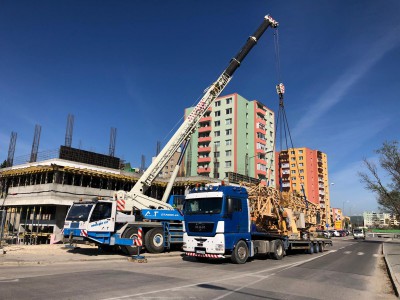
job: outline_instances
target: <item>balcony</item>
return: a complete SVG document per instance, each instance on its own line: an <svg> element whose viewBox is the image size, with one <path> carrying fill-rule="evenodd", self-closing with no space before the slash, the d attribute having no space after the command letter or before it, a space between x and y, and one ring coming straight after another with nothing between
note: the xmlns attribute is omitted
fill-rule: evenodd
<svg viewBox="0 0 400 300"><path fill-rule="evenodd" d="M266 111L264 109L257 107L256 109L256 113L259 118L260 114L262 117L263 119L266 114Z"/></svg>
<svg viewBox="0 0 400 300"><path fill-rule="evenodd" d="M199 123L210 122L212 121L212 117L210 116L206 116L208 117L202 117L199 122Z"/></svg>
<svg viewBox="0 0 400 300"><path fill-rule="evenodd" d="M197 161L199 163L210 163L211 161L211 157L199 157Z"/></svg>
<svg viewBox="0 0 400 300"><path fill-rule="evenodd" d="M281 169L282 168L284 169L289 168L289 163L282 163L281 165Z"/></svg>
<svg viewBox="0 0 400 300"><path fill-rule="evenodd" d="M264 175L265 176L267 172L264 170L256 170L256 174L259 175Z"/></svg>
<svg viewBox="0 0 400 300"><path fill-rule="evenodd" d="M200 174L209 173L207 174L211 173L211 168L206 168L200 167L197 169L197 173Z"/></svg>
<svg viewBox="0 0 400 300"><path fill-rule="evenodd" d="M285 188L289 188L290 187L290 183L282 183L282 187Z"/></svg>
<svg viewBox="0 0 400 300"><path fill-rule="evenodd" d="M325 192L320 190L319 193L319 195L325 195Z"/></svg>
<svg viewBox="0 0 400 300"><path fill-rule="evenodd" d="M211 136L206 136L208 137L199 137L198 140L199 144L201 142L211 142L212 139Z"/></svg>
<svg viewBox="0 0 400 300"><path fill-rule="evenodd" d="M212 128L211 126L204 126L206 127L202 127L198 128L198 132L201 133L207 132L211 132Z"/></svg>
<svg viewBox="0 0 400 300"><path fill-rule="evenodd" d="M198 149L198 153L207 153L211 152L211 147L199 147Z"/></svg>

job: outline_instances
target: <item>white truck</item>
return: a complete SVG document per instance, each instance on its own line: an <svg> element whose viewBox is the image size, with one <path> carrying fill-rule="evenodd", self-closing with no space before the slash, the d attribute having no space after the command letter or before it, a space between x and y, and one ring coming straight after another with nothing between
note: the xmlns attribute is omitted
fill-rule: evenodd
<svg viewBox="0 0 400 300"><path fill-rule="evenodd" d="M228 66L211 86L207 88L202 98L152 163L129 192L123 191L116 192L112 200L92 200L76 202L71 207L67 215L63 231L65 240L70 243L87 242L97 243L101 248L107 248L111 246L119 246L129 254L135 253L135 239L138 234L138 227L143 228L144 246L147 251L155 253L164 251L170 247L172 243L182 243L182 227L183 215L172 206L174 198L167 204L167 200L177 173L184 151L176 166L172 177L166 189L163 199L159 200L149 197L145 193L159 173L182 144L187 144L198 123L213 102L220 94L231 80L233 74L268 27L277 27L278 23L267 14L254 34L250 36L245 44L239 52L230 62Z"/></svg>

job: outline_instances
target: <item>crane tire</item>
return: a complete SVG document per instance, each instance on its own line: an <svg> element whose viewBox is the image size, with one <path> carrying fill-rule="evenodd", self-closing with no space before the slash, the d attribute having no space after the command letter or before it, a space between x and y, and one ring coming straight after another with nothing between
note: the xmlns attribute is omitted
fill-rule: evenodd
<svg viewBox="0 0 400 300"><path fill-rule="evenodd" d="M244 264L247 260L249 256L249 250L245 241L241 240L240 239L236 245L231 255L231 261L236 264Z"/></svg>
<svg viewBox="0 0 400 300"><path fill-rule="evenodd" d="M123 231L122 238L129 238L133 239L138 236L138 228L136 227L129 227L124 232ZM133 255L137 255L138 253L138 247L136 246L120 246L121 250L124 254L132 256Z"/></svg>
<svg viewBox="0 0 400 300"><path fill-rule="evenodd" d="M154 228L150 230L145 234L145 244L144 242L147 251L151 253L162 253L164 250L164 244L165 240L164 236L164 232L162 228Z"/></svg>

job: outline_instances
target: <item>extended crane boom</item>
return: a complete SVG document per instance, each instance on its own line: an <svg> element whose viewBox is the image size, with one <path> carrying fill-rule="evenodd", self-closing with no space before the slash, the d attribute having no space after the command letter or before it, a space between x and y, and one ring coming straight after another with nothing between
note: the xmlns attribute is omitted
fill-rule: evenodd
<svg viewBox="0 0 400 300"><path fill-rule="evenodd" d="M125 200L127 203L132 198L135 207L140 209L145 208L159 208L170 209L169 205L155 199L145 196L144 193L180 146L192 133L195 129L201 118L213 102L220 94L231 80L232 76L241 63L269 26L276 28L279 24L272 18L268 14L253 35L249 37L246 43L239 52L230 62L228 66L219 77L205 92L202 98L180 127L159 154L149 167L143 174L132 189L127 194ZM129 207L128 203L125 204Z"/></svg>

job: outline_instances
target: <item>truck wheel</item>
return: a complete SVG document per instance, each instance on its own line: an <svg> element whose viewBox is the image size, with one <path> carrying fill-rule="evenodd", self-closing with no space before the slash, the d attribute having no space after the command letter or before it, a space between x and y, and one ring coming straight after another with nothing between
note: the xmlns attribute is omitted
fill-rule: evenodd
<svg viewBox="0 0 400 300"><path fill-rule="evenodd" d="M318 253L319 251L319 243L318 242L313 245L314 249L314 253Z"/></svg>
<svg viewBox="0 0 400 300"><path fill-rule="evenodd" d="M323 242L321 243L320 243L319 247L319 251L322 252L324 252L324 248L325 246Z"/></svg>
<svg viewBox="0 0 400 300"><path fill-rule="evenodd" d="M122 237L123 238L128 238L133 239L137 237L137 235L138 229L135 227L130 227L123 232ZM124 254L132 256L138 254L138 247L136 246L121 246L121 250Z"/></svg>
<svg viewBox="0 0 400 300"><path fill-rule="evenodd" d="M242 240L240 240L236 245L232 253L231 257L231 261L236 264L244 264L247 260L249 255L249 251L246 243Z"/></svg>
<svg viewBox="0 0 400 300"><path fill-rule="evenodd" d="M145 246L147 250L151 253L162 253L164 250L164 233L162 228L153 228L146 233L145 238Z"/></svg>
<svg viewBox="0 0 400 300"><path fill-rule="evenodd" d="M276 260L281 260L283 258L284 254L284 246L281 240L275 240L274 246L272 254L272 258Z"/></svg>

